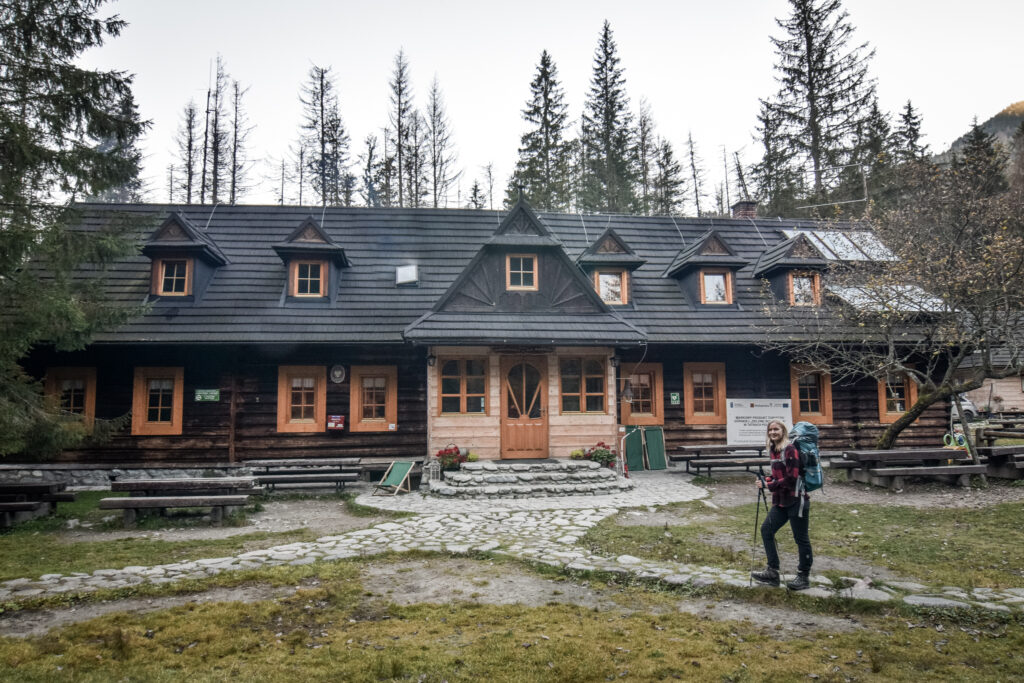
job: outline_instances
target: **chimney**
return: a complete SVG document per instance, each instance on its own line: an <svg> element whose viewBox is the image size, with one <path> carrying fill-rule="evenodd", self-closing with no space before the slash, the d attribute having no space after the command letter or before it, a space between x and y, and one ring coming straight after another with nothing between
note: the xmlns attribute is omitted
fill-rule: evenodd
<svg viewBox="0 0 1024 683"><path fill-rule="evenodd" d="M752 200L741 200L732 205L731 210L732 218L736 218L740 219L747 218L757 218L757 202Z"/></svg>

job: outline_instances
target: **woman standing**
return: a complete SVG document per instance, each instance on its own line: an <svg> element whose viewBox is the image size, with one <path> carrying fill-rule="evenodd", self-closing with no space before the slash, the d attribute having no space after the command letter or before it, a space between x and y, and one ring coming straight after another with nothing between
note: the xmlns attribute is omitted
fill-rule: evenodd
<svg viewBox="0 0 1024 683"><path fill-rule="evenodd" d="M809 588L809 574L813 561L812 550L809 537L809 498L805 492L802 513L797 488L800 475L800 463L798 450L789 442L786 425L774 419L767 425L767 443L771 464L771 475L757 481L757 488L767 487L772 495L772 506L761 528L761 533L767 558L767 566L764 570L751 572L752 578L762 584L776 586L780 585L779 558L775 540L776 533L788 522L798 549L799 559L798 572L795 578L786 584L790 590L803 590Z"/></svg>

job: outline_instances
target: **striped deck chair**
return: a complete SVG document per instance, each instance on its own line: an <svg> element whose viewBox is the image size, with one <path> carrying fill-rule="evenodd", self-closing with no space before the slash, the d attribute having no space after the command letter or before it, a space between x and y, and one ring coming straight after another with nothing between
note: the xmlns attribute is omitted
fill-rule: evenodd
<svg viewBox="0 0 1024 683"><path fill-rule="evenodd" d="M375 487L372 495L385 495L383 494L397 495L400 491L411 492L410 475L415 463L410 461L393 461L389 466L381 480Z"/></svg>

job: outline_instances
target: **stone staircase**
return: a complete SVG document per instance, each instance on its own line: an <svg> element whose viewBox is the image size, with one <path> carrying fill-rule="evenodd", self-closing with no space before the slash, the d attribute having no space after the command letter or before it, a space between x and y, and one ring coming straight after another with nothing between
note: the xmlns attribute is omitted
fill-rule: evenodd
<svg viewBox="0 0 1024 683"><path fill-rule="evenodd" d="M435 496L464 498L528 498L558 496L599 495L616 494L633 488L633 482L618 475L614 470L586 460L551 460L524 462L491 461L463 463L459 472L446 472L443 480L430 482L429 492Z"/></svg>

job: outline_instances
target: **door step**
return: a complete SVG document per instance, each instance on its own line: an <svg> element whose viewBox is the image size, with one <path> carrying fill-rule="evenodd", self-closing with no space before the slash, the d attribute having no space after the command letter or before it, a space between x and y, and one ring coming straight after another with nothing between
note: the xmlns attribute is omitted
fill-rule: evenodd
<svg viewBox="0 0 1024 683"><path fill-rule="evenodd" d="M447 472L443 481L430 482L430 494L446 497L473 498L528 498L558 496L607 495L630 490L633 486L633 481L621 477L612 469L584 460L552 460L528 462L489 461L462 464L459 472Z"/></svg>

